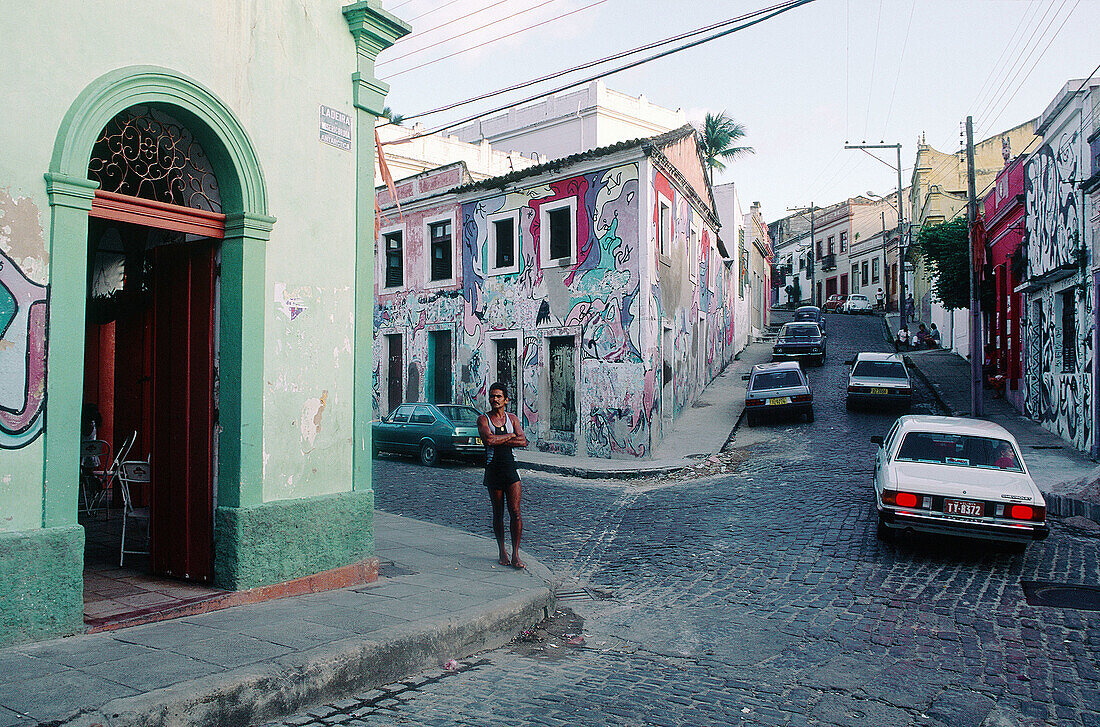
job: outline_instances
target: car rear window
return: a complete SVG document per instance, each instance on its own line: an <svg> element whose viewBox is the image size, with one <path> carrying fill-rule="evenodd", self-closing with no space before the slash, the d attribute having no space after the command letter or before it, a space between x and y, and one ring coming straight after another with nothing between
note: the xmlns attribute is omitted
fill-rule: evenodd
<svg viewBox="0 0 1100 727"><path fill-rule="evenodd" d="M799 372L791 370L778 371L757 373L753 378L751 385L752 390L762 390L793 387L804 386L803 381Z"/></svg>
<svg viewBox="0 0 1100 727"><path fill-rule="evenodd" d="M480 414L476 409L466 406L439 406L440 411L452 422L456 424L472 425L476 425Z"/></svg>
<svg viewBox="0 0 1100 727"><path fill-rule="evenodd" d="M904 367L900 362L878 361L858 361L853 370L853 375L858 377L879 378L886 378L907 379Z"/></svg>
<svg viewBox="0 0 1100 727"><path fill-rule="evenodd" d="M795 320L802 321L814 321L818 320L817 314L813 312L799 312L794 315Z"/></svg>
<svg viewBox="0 0 1100 727"><path fill-rule="evenodd" d="M791 324L786 324L780 336L790 338L817 338L821 335L817 325L807 324L797 325Z"/></svg>
<svg viewBox="0 0 1100 727"><path fill-rule="evenodd" d="M1022 471L1020 456L1009 441L1001 439L946 433L920 432L909 432L905 436L894 461L902 461L950 465L1018 472Z"/></svg>
<svg viewBox="0 0 1100 727"><path fill-rule="evenodd" d="M867 301L866 296L860 295L849 295L849 301Z"/></svg>

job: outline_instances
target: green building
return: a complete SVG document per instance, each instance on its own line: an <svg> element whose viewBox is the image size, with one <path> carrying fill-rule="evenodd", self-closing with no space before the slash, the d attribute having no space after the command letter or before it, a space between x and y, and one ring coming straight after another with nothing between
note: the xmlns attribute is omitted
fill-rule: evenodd
<svg viewBox="0 0 1100 727"><path fill-rule="evenodd" d="M347 568L370 571L374 553L370 450L374 202L374 127L388 87L374 77L374 58L410 29L370 0L343 7L279 0L256 5L212 2L152 3L115 2L108 14L83 1L9 6L0 85L9 90L0 135L0 645L81 632L86 498L95 496L82 483L82 410L98 407L97 436L116 449L136 431L129 459L151 459L151 483L134 497L149 508L148 566L152 573L238 591Z"/></svg>

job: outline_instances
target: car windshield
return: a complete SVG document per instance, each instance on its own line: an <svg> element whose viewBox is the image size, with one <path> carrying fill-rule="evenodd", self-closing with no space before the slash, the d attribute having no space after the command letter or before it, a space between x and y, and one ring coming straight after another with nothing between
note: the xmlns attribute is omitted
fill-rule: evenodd
<svg viewBox="0 0 1100 727"><path fill-rule="evenodd" d="M796 325L788 324L784 326L781 337L788 338L818 338L820 334L818 326L810 324Z"/></svg>
<svg viewBox="0 0 1100 727"><path fill-rule="evenodd" d="M795 387L803 386L803 383L800 375L797 371L791 370L783 370L781 371L762 372L756 374L753 378L751 386L752 390L762 390Z"/></svg>
<svg viewBox="0 0 1100 727"><path fill-rule="evenodd" d="M894 361L858 361L855 366L852 373L852 376L874 378L883 378L906 379L906 373L902 363Z"/></svg>
<svg viewBox="0 0 1100 727"><path fill-rule="evenodd" d="M445 417L455 424L470 425L476 425L480 414L476 409L466 406L452 406L440 406L438 407Z"/></svg>
<svg viewBox="0 0 1100 727"><path fill-rule="evenodd" d="M1018 472L1022 471L1021 460L1011 443L1005 440L985 437L947 433L921 432L909 432L905 437L894 461L901 461L940 464Z"/></svg>

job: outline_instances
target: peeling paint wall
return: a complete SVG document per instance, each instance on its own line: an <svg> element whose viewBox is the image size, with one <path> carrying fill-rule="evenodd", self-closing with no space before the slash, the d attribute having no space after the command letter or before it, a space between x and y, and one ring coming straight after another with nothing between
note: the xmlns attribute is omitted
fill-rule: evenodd
<svg viewBox="0 0 1100 727"><path fill-rule="evenodd" d="M718 257L716 233L680 189L643 159L579 174L563 174L527 186L438 198L419 204L406 201L402 220L391 228L403 230L405 285L400 291L376 286L375 415L386 414L388 383L387 334L402 334L406 365L402 388L411 398L426 399L428 332L447 325L454 333L455 400L484 410L489 383L496 379L498 338L515 337L520 371L519 392L510 392L529 438L540 450L610 458L629 458L649 456L660 435L662 358L666 353L675 359L675 411L683 411L733 355L729 276ZM429 288L426 279L429 262L423 239L425 221L447 215L449 209L458 213L457 270L453 284ZM570 203L576 244L570 265L544 263L543 212ZM550 337L574 337L575 396L567 402L550 384ZM668 265L652 254L657 229L647 202L658 185L674 205L674 248ZM494 272L493 222L504 219L518 220L515 270ZM577 423L572 433L551 429L550 409L572 405ZM671 351L660 350L660 317L674 321L677 333ZM380 246L378 281L384 281L384 253ZM410 386L409 366L416 372L416 386ZM664 266L658 279L654 266Z"/></svg>
<svg viewBox="0 0 1100 727"><path fill-rule="evenodd" d="M41 522L41 434L43 430L46 376L46 344L48 333L46 309L48 273L48 260L39 208L30 197L13 195L10 189L0 187L0 450L4 451L4 465L0 470L0 531L39 527Z"/></svg>

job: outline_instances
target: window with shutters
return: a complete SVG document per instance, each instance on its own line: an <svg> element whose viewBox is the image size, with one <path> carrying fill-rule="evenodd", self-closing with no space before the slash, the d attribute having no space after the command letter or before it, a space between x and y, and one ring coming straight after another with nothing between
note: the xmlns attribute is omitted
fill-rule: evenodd
<svg viewBox="0 0 1100 727"><path fill-rule="evenodd" d="M873 258L871 262L871 278L873 283L878 283L880 279L879 266L879 262L878 258Z"/></svg>
<svg viewBox="0 0 1100 727"><path fill-rule="evenodd" d="M490 274L500 274L517 273L519 269L519 215L517 210L502 214L489 216L489 248L488 265Z"/></svg>
<svg viewBox="0 0 1100 727"><path fill-rule="evenodd" d="M404 284L403 231L399 230L383 233L383 247L385 251L385 288L401 288Z"/></svg>
<svg viewBox="0 0 1100 727"><path fill-rule="evenodd" d="M564 266L570 265L575 261L576 239L576 200L572 198L549 205L545 205L540 208L540 262L543 267Z"/></svg>
<svg viewBox="0 0 1100 727"><path fill-rule="evenodd" d="M430 265L430 275L429 280L433 282L450 281L454 279L452 260L453 256L452 231L452 223L450 219L445 219L428 223L428 230Z"/></svg>
<svg viewBox="0 0 1100 727"><path fill-rule="evenodd" d="M846 231L841 231L839 234L839 251L844 252L847 250L848 232Z"/></svg>

